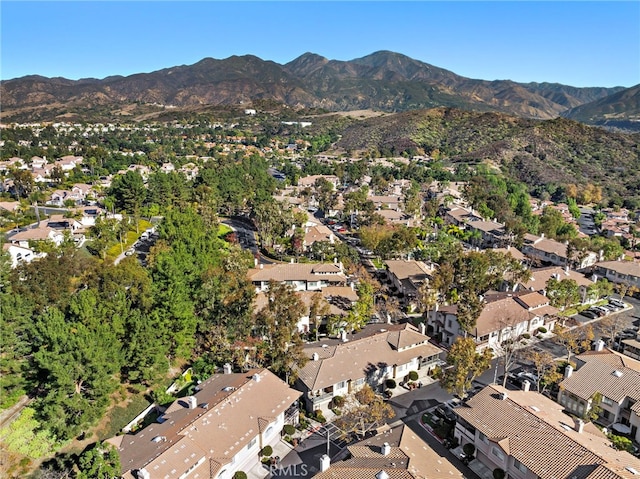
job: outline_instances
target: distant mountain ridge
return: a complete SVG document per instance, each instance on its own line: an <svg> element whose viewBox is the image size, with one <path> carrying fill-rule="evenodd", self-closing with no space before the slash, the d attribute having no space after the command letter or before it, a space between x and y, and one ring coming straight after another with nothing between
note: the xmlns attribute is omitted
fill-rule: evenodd
<svg viewBox="0 0 640 479"><path fill-rule="evenodd" d="M380 51L351 61L330 60L314 53L306 53L284 65L261 59L253 55L233 56L221 60L206 58L192 65L176 66L148 73L92 79L70 80L62 78L48 78L35 75L4 81L0 86L3 121L27 112L53 119L66 113L100 107L108 111L115 111L128 104L163 104L180 108L207 105L237 105L259 100L271 100L296 108L318 108L334 111L372 109L394 112L423 108L452 107L478 111L497 111L526 118L547 119L554 118L594 102L605 103L611 95L620 94L618 110L624 112L625 89L621 87L609 88L598 87L582 88L550 83L519 83L508 80L487 81L467 78L398 53Z"/></svg>

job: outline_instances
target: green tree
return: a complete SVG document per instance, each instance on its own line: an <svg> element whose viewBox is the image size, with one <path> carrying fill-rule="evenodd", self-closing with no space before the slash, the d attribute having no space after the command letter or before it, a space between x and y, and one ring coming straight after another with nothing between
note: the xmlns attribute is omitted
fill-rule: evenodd
<svg viewBox="0 0 640 479"><path fill-rule="evenodd" d="M147 192L141 175L136 171L128 171L123 175L115 176L107 193L110 196L114 199L116 209L137 216L146 198Z"/></svg>
<svg viewBox="0 0 640 479"><path fill-rule="evenodd" d="M471 338L464 338L458 337L450 349L446 359L447 366L439 372L439 376L440 384L449 392L454 393L463 399L471 387L472 381L490 367L493 354L490 348L484 349L480 354L476 350L476 346L475 341Z"/></svg>
<svg viewBox="0 0 640 479"><path fill-rule="evenodd" d="M306 362L308 358L304 353L302 340L298 331L297 324L304 314L304 305L294 292L291 286L270 280L267 294L267 305L256 313L256 326L258 334L263 338L267 347L266 358L269 367L274 373L278 374L292 382L296 379L297 372Z"/></svg>
<svg viewBox="0 0 640 479"><path fill-rule="evenodd" d="M389 419L393 418L395 414L391 406L385 402L383 398L375 393L367 383L363 388L357 391L349 397L347 397L340 417L334 423L340 430L343 438L355 433L358 437L364 437L366 433L383 425Z"/></svg>
<svg viewBox="0 0 640 479"><path fill-rule="evenodd" d="M546 290L551 305L563 309L579 302L580 298L579 286L575 280L566 278L561 280L552 277L547 283Z"/></svg>
<svg viewBox="0 0 640 479"><path fill-rule="evenodd" d="M78 466L79 472L77 476L78 479L111 479L115 477L119 477L121 473L119 455L116 449L111 445L100 442L90 449L82 453L78 460Z"/></svg>

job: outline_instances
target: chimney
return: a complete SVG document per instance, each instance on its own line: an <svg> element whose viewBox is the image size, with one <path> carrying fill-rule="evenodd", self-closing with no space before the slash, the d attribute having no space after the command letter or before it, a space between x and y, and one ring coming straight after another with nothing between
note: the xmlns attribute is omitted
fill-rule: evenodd
<svg viewBox="0 0 640 479"><path fill-rule="evenodd" d="M390 443L386 442L382 445L381 452L383 456L385 456L389 455L391 451Z"/></svg>
<svg viewBox="0 0 640 479"><path fill-rule="evenodd" d="M291 258L290 263L293 264L294 264L295 260L294 262L294 258Z"/></svg>
<svg viewBox="0 0 640 479"><path fill-rule="evenodd" d="M150 474L146 469L142 468L142 469L137 470L136 475L138 479L150 479Z"/></svg>
<svg viewBox="0 0 640 479"><path fill-rule="evenodd" d="M569 271L570 271L569 265L566 265L565 268L565 274L568 275L569 275Z"/></svg>
<svg viewBox="0 0 640 479"><path fill-rule="evenodd" d="M522 384L522 390L526 392L530 391L530 383L528 380L524 380Z"/></svg>
<svg viewBox="0 0 640 479"><path fill-rule="evenodd" d="M420 332L422 335L426 335L426 326L424 322L422 322L419 324Z"/></svg>
<svg viewBox="0 0 640 479"><path fill-rule="evenodd" d="M197 400L195 396L189 396L186 398L189 406L189 409L196 409L197 405Z"/></svg>
<svg viewBox="0 0 640 479"><path fill-rule="evenodd" d="M258 267L258 258L254 258L254 267Z"/></svg>
<svg viewBox="0 0 640 479"><path fill-rule="evenodd" d="M312 355L312 359L313 361L317 361L319 360L319 356L317 352L314 352Z"/></svg>
<svg viewBox="0 0 640 479"><path fill-rule="evenodd" d="M603 340L601 339L599 339L599 340L595 342L594 350L598 352L602 351L604 348L605 344Z"/></svg>
<svg viewBox="0 0 640 479"><path fill-rule="evenodd" d="M387 324L391 324L392 323L392 319L390 314L388 313L386 314L387 318Z"/></svg>
<svg viewBox="0 0 640 479"><path fill-rule="evenodd" d="M575 425L575 429L578 433L582 433L584 428L584 421L581 419L577 419Z"/></svg>
<svg viewBox="0 0 640 479"><path fill-rule="evenodd" d="M320 471L323 472L327 471L330 467L330 457L326 454L324 454L320 459Z"/></svg>
<svg viewBox="0 0 640 479"><path fill-rule="evenodd" d="M389 479L390 476L389 475L386 471L382 470L381 470L375 475L376 479Z"/></svg>
<svg viewBox="0 0 640 479"><path fill-rule="evenodd" d="M540 236L541 239L544 239L545 236L544 233L541 233Z"/></svg>
<svg viewBox="0 0 640 479"><path fill-rule="evenodd" d="M261 263L259 266L259 269L263 269L264 264Z"/></svg>
<svg viewBox="0 0 640 479"><path fill-rule="evenodd" d="M506 392L502 392L501 394L500 392L500 398L501 400L505 400L508 399L508 396Z"/></svg>
<svg viewBox="0 0 640 479"><path fill-rule="evenodd" d="M232 368L231 364L227 363L225 363L223 367L223 373L226 374L232 374Z"/></svg>
<svg viewBox="0 0 640 479"><path fill-rule="evenodd" d="M571 365L567 365L564 372L564 377L565 379L570 378L573 372L573 368Z"/></svg>
<svg viewBox="0 0 640 479"><path fill-rule="evenodd" d="M348 341L347 336L347 334L346 330L342 330L340 334L341 334L341 339L343 342L347 342Z"/></svg>

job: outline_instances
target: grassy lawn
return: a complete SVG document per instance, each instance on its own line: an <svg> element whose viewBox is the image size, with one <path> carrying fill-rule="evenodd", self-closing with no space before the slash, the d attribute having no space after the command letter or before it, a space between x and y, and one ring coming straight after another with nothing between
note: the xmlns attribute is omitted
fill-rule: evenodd
<svg viewBox="0 0 640 479"><path fill-rule="evenodd" d="M378 269L384 269L384 264L382 260L376 257L376 258L371 259L372 262L374 266Z"/></svg>
<svg viewBox="0 0 640 479"><path fill-rule="evenodd" d="M225 224L221 223L220 224L218 228L218 238L222 238L227 234L233 231L232 228Z"/></svg>
<svg viewBox="0 0 640 479"><path fill-rule="evenodd" d="M124 242L121 247L120 241L109 248L106 253L108 258L114 259L118 257L121 253L129 248L136 242L140 235L147 229L153 226L149 221L145 220L139 220L138 226L139 234L135 231L128 231Z"/></svg>
<svg viewBox="0 0 640 479"><path fill-rule="evenodd" d="M105 430L99 431L99 435L101 439L106 439L114 436L125 426L147 407L151 404L145 397L143 394L138 394L131 396L131 400L125 405L112 408L108 413L108 422Z"/></svg>

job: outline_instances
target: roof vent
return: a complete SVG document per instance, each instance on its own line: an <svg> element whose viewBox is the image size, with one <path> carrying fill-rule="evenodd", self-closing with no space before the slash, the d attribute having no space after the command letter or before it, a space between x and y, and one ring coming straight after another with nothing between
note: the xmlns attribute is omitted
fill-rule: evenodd
<svg viewBox="0 0 640 479"><path fill-rule="evenodd" d="M620 378L621 377L623 376L623 372L619 370L614 370L612 374L616 377Z"/></svg>
<svg viewBox="0 0 640 479"><path fill-rule="evenodd" d="M375 475L376 479L389 479L390 476L389 475L386 471L382 470Z"/></svg>
<svg viewBox="0 0 640 479"><path fill-rule="evenodd" d="M155 436L152 440L152 442L157 443L161 442L165 442L166 441L166 437L164 436Z"/></svg>
<svg viewBox="0 0 640 479"><path fill-rule="evenodd" d="M390 454L391 448L389 443L387 442L385 442L382 447L382 455L386 456Z"/></svg>

